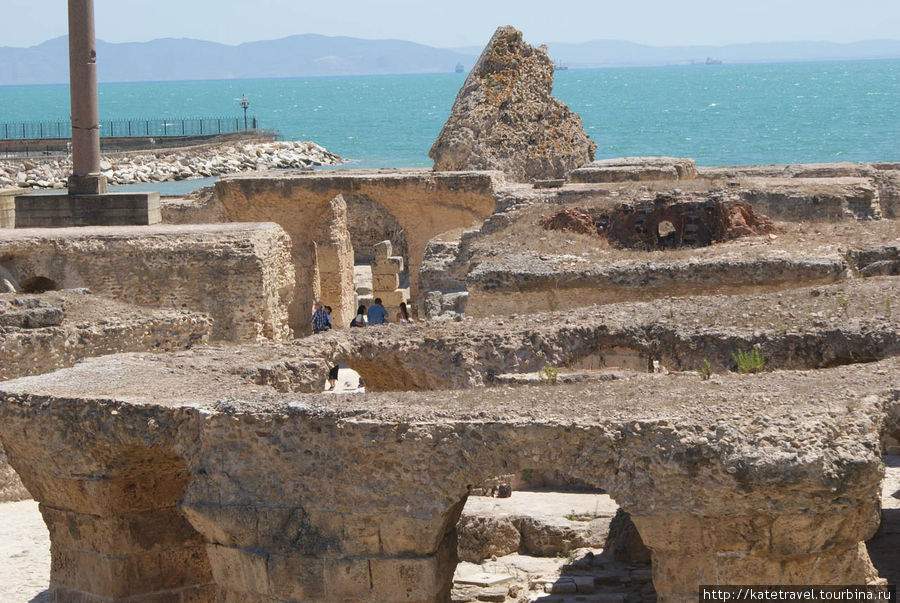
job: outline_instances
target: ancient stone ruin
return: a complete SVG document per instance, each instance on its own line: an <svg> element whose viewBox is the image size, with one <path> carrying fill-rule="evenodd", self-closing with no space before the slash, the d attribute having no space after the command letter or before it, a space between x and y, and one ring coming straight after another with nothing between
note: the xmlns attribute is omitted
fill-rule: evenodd
<svg viewBox="0 0 900 603"><path fill-rule="evenodd" d="M500 102L508 121L474 110L475 125L447 126L435 149L451 158L451 138L473 149L474 167L499 168L519 180L559 175L554 184L509 182L500 171L405 170L253 173L222 178L211 191L161 202L161 226L0 230L0 499L35 499L51 539L47 597L59 601L235 601L454 602L697 601L699 584L879 585L900 580L900 229L900 164L843 164L708 168L680 158L632 158L589 165L593 147L549 95L551 72L545 52L525 46L515 30L501 28L460 96L461 110L475 97ZM409 302L414 322L346 329L360 297L357 270L372 270L372 295ZM539 150L558 144L561 154L532 156L511 133L533 136L532 94L547 130L528 144ZM309 335L311 303L319 297L334 308L334 330ZM366 384L350 393L324 392L332 368L355 371Z"/></svg>
<svg viewBox="0 0 900 603"><path fill-rule="evenodd" d="M750 203L717 195L702 199L683 199L667 194L657 194L653 200L619 204L611 210L592 213L580 208L563 209L553 215L542 218L540 222L545 229L569 231L584 234L598 234L618 248L651 250L706 246L747 236L768 234L774 232L774 226L770 219L756 213Z"/></svg>
<svg viewBox="0 0 900 603"><path fill-rule="evenodd" d="M579 116L571 112L565 104L552 97L554 65L545 47L532 47L523 41L521 32L507 25L497 29L459 93L448 120L429 153L438 171L467 170L501 170L512 180L524 182L535 180L565 177L566 172L593 161L596 144L587 137Z"/></svg>
<svg viewBox="0 0 900 603"><path fill-rule="evenodd" d="M375 299L381 299L390 316L396 313L401 303L409 302L406 290L400 288L400 276L404 269L404 257L393 255L393 247L390 241L382 241L375 246L375 257L372 265L373 295Z"/></svg>

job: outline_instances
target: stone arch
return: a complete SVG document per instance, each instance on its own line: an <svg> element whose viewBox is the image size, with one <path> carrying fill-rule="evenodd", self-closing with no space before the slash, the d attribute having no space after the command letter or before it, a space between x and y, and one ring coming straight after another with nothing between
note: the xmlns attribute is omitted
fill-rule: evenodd
<svg viewBox="0 0 900 603"><path fill-rule="evenodd" d="M382 205L395 218L405 232L409 271L410 299L418 297L418 272L422 264L428 241L436 235L457 228L468 228L487 219L495 209L494 189L504 179L499 172L436 173L429 170L404 171L335 171L291 174L277 173L253 176L231 176L220 179L215 186L215 194L222 204L225 220L229 222L276 222L290 235L293 244L292 255L296 270L295 295L289 310L291 326L298 335L308 332L315 264L312 232L322 209L337 195L364 196Z"/></svg>
<svg viewBox="0 0 900 603"><path fill-rule="evenodd" d="M54 291L59 289L59 287L55 281L49 278L42 276L33 276L20 281L19 286L22 292L25 293L37 294L49 291Z"/></svg>

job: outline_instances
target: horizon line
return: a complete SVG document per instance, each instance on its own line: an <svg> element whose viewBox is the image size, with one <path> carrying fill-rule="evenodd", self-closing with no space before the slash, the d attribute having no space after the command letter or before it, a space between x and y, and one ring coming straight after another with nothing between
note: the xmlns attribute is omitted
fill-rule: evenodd
<svg viewBox="0 0 900 603"><path fill-rule="evenodd" d="M831 44L845 46L870 42L887 42L900 43L900 38L868 38L846 42L818 39L763 41L751 41L720 43L686 43L657 45L622 39L598 38L574 42L566 41L556 41L542 42L543 45L568 45L573 46L603 42L625 43L650 48L685 48L698 47L723 48L734 46L772 45L787 44ZM146 40L140 40L111 42L98 36L97 41L109 44L148 44L156 41L173 40L183 40L201 42L231 47L238 47L242 45L278 41L298 37L318 37L334 39L345 39L375 42L403 42L437 49L457 52L484 47L487 42L482 45L475 44L459 46L437 46L422 42L398 38L367 38L344 35L332 35L307 32L267 39L261 39L232 43L189 37L157 37ZM68 38L67 33L27 46L0 46L0 48L31 49L53 41Z"/></svg>

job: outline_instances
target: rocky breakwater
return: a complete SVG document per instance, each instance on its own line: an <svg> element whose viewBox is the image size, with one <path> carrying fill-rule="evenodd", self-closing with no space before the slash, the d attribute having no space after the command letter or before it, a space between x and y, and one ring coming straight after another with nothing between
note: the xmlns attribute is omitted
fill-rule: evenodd
<svg viewBox="0 0 900 603"><path fill-rule="evenodd" d="M312 142L283 141L279 142L208 144L185 148L115 154L103 158L101 168L112 185L175 181L234 173L283 169L301 169L324 165L337 165L344 161L341 157ZM72 170L71 156L63 158L34 158L0 161L0 187L9 186L50 189L66 187L66 181Z"/></svg>
<svg viewBox="0 0 900 603"><path fill-rule="evenodd" d="M552 95L554 66L545 46L535 47L523 42L522 33L510 26L498 28L459 92L449 118L429 153L438 171L475 170L502 170L513 180L524 182L534 180L563 178L567 172L593 161L596 145L585 133L580 117Z"/></svg>

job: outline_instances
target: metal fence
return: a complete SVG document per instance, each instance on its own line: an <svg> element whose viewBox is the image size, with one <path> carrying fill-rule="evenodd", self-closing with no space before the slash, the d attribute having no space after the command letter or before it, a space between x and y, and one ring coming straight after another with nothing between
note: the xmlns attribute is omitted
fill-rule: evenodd
<svg viewBox="0 0 900 603"><path fill-rule="evenodd" d="M100 121L100 138L154 138L210 136L258 129L257 117L247 117L140 119ZM46 140L71 138L71 122L24 122L0 124L0 140Z"/></svg>

